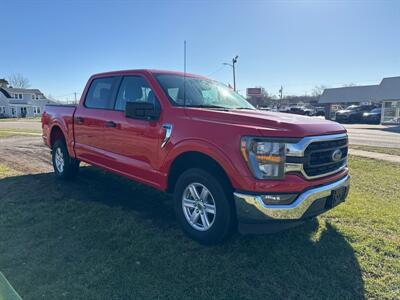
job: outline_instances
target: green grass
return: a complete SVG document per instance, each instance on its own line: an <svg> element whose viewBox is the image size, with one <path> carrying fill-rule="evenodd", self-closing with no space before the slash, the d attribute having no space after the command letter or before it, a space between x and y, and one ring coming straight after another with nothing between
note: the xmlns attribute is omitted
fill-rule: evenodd
<svg viewBox="0 0 400 300"><path fill-rule="evenodd" d="M0 239L0 269L23 299L265 299L400 299L400 166L384 162L352 157L350 161L352 176L352 187L347 203L298 228L272 235L256 236L235 236L224 244L216 247L205 247L185 238L174 218L171 200L168 196L146 187L89 167L84 168L75 182L57 182L52 174L16 175L9 169L0 168Z"/></svg>
<svg viewBox="0 0 400 300"><path fill-rule="evenodd" d="M0 138L16 136L39 136L41 135L41 131L40 130L28 129L10 129L6 128L4 129L0 129Z"/></svg>
<svg viewBox="0 0 400 300"><path fill-rule="evenodd" d="M350 145L350 147L351 149L367 151L372 152L382 153L387 154L400 156L400 148L379 147L373 146L355 145Z"/></svg>

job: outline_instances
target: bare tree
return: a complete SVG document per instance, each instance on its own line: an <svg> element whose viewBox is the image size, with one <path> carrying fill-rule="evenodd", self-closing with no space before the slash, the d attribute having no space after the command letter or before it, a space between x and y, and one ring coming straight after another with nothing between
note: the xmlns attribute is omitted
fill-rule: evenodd
<svg viewBox="0 0 400 300"><path fill-rule="evenodd" d="M30 87L30 83L28 78L24 77L23 75L19 73L17 73L10 75L8 78L9 86L16 88L28 88Z"/></svg>
<svg viewBox="0 0 400 300"><path fill-rule="evenodd" d="M328 88L324 85L318 85L320 86L315 86L313 90L312 91L312 96L316 97L320 97L325 89Z"/></svg>
<svg viewBox="0 0 400 300"><path fill-rule="evenodd" d="M351 82L352 83L344 84L343 87L351 87L356 86L356 84Z"/></svg>

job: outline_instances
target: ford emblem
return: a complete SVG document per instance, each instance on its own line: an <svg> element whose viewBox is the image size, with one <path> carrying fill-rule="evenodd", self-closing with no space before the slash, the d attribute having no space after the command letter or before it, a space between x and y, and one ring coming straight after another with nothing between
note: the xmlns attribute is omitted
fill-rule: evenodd
<svg viewBox="0 0 400 300"><path fill-rule="evenodd" d="M341 160L343 154L341 150L339 149L335 150L332 154L332 161L337 162L340 160Z"/></svg>

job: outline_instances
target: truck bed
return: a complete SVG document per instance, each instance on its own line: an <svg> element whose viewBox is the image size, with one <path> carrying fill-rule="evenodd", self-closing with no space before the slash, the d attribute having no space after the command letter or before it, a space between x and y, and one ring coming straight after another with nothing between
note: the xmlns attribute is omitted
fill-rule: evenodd
<svg viewBox="0 0 400 300"><path fill-rule="evenodd" d="M43 138L46 144L51 147L53 142L51 134L53 126L57 126L62 132L66 139L67 145L69 145L69 142L73 140L73 121L74 115L77 105L71 104L50 104L45 106L44 111L42 115L42 132Z"/></svg>

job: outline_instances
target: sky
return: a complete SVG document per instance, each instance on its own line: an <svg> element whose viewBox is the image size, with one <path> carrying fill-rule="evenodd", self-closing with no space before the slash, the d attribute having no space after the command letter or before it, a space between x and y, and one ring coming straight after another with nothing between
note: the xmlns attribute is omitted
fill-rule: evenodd
<svg viewBox="0 0 400 300"><path fill-rule="evenodd" d="M226 84L232 83L232 69L224 64L238 54L237 73L237 87L243 95L247 87L262 86L272 95L277 95L282 84L284 95L298 95L311 94L315 86L339 87L348 84L378 84L383 77L400 76L400 1L69 1L17 1L0 0L0 9L5 12L0 15L0 78L16 73L21 73L30 80L31 86L60 100L72 100L76 91L80 95L89 76L95 73L114 70L145 68L183 71L183 41L187 40L187 72L208 76Z"/></svg>

